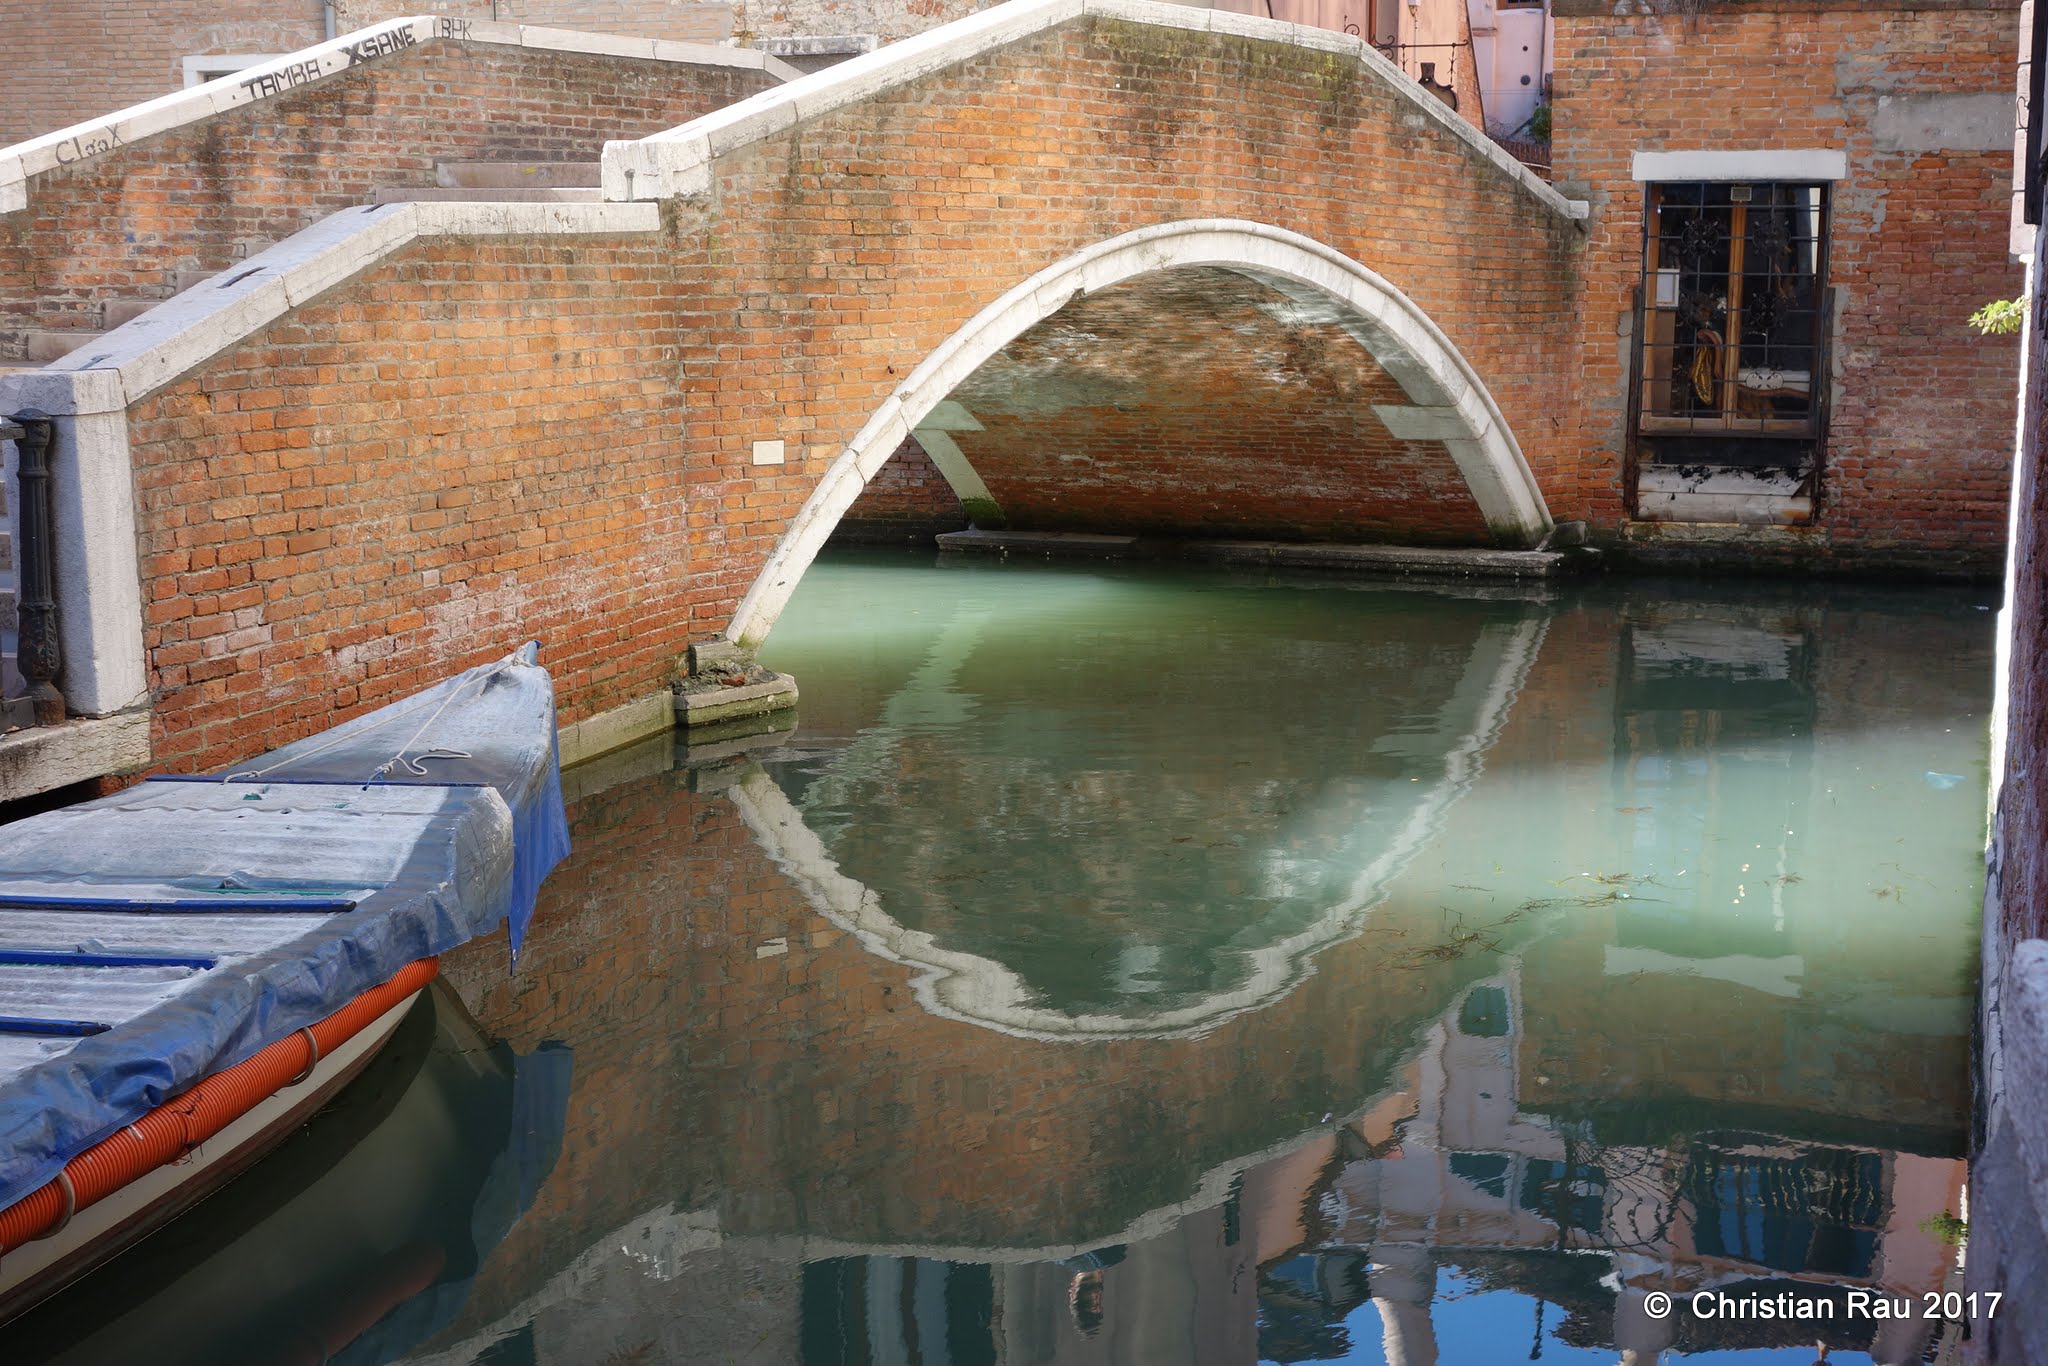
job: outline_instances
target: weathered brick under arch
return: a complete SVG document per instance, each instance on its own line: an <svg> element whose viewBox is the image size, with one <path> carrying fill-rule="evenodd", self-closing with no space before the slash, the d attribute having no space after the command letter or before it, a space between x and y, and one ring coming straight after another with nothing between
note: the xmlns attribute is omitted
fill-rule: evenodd
<svg viewBox="0 0 2048 1366"><path fill-rule="evenodd" d="M981 310L919 363L854 437L824 474L735 613L728 635L751 647L763 641L799 579L867 483L946 398L1014 340L1075 301L1139 277L1192 268L1218 267L1248 277L1298 306L1308 317L1339 325L1397 383L1406 405L1376 404L1377 418L1400 438L1440 443L1454 463L1495 542L1530 546L1553 525L1541 490L1487 385L1444 333L1414 301L1380 275L1328 246L1284 229L1241 220L1201 219L1137 229L1081 250L1026 279ZM940 464L969 510L989 497L980 477L958 457Z"/></svg>

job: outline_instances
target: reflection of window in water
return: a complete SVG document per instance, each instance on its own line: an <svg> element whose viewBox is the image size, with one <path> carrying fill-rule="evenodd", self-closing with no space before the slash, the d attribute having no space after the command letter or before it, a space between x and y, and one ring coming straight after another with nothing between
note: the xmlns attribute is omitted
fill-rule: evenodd
<svg viewBox="0 0 2048 1366"><path fill-rule="evenodd" d="M1727 1257L1774 1270L1866 1278L1873 1274L1880 1235L1888 1214L1883 1153L1821 1148L1786 1154L1734 1151L1702 1143L1689 1154L1679 1193L1695 1210L1694 1244L1702 1255Z"/></svg>
<svg viewBox="0 0 2048 1366"><path fill-rule="evenodd" d="M923 1366L995 1366L993 1278L989 1266L951 1263L921 1258L847 1257L805 1263L801 1294L801 1360L808 1366L895 1366L914 1361Z"/></svg>
<svg viewBox="0 0 2048 1366"><path fill-rule="evenodd" d="M1304 1253L1263 1268L1259 1273L1258 1296L1257 1349L1261 1360L1288 1363L1344 1359L1352 1349L1345 1319L1371 1297L1368 1284L1369 1260L1365 1253L1350 1248L1318 1253Z"/></svg>
<svg viewBox="0 0 2048 1366"><path fill-rule="evenodd" d="M1607 1177L1600 1167L1532 1158L1524 1168L1519 1201L1522 1208L1550 1220L1563 1228L1575 1229L1597 1237L1602 1228Z"/></svg>
<svg viewBox="0 0 2048 1366"><path fill-rule="evenodd" d="M1506 1154L1453 1152L1448 1155L1448 1166L1451 1174L1467 1182L1479 1191L1496 1199L1507 1200L1512 1159Z"/></svg>
<svg viewBox="0 0 2048 1366"><path fill-rule="evenodd" d="M1480 986L1474 988L1466 997L1460 1008L1457 1026L1461 1033L1470 1037L1499 1038L1507 1036L1511 1030L1510 1002L1504 987Z"/></svg>
<svg viewBox="0 0 2048 1366"><path fill-rule="evenodd" d="M1616 679L1616 809L1627 818L1629 873L1659 882L1631 911L1631 919L1649 926L1660 908L1670 917L1667 929L1684 936L1697 904L1772 906L1798 838L1811 789L1811 733L1815 721L1816 646L1807 630L1725 617L1674 617L1627 623L1621 632ZM1643 945L1680 953L1712 947L1663 942L1654 938Z"/></svg>

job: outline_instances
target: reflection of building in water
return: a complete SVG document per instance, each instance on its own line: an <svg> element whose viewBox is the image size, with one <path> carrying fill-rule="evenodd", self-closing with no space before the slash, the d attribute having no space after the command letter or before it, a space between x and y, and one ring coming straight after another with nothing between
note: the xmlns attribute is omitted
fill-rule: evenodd
<svg viewBox="0 0 2048 1366"><path fill-rule="evenodd" d="M517 982L469 968L516 1038L573 1037L583 1078L562 1166L433 1366L469 1366L487 1344L524 1331L541 1361L581 1362L648 1348L648 1358L791 1362L1228 1363L1330 1359L1340 1342L1390 1339L1405 1362L1518 1360L1530 1345L1474 1337L1471 1302L1494 1295L1543 1340L1648 1352L1660 1341L1640 1304L1650 1287L1797 1283L1821 1294L1939 1287L1950 1253L1918 1223L1956 1207L1968 1013L1968 841L1947 871L1915 855L1904 901L1871 876L1901 829L1944 817L1921 770L1952 774L1969 737L1942 735L1971 704L1959 684L1902 667L1907 654L1968 656L1974 638L1950 622L1898 630L1872 595L1819 605L1782 594L1752 609L1601 600L1552 612L1525 664L1465 615L1438 611L1441 657L1485 699L1503 677L1517 682L1501 724L1455 728L1484 739L1483 767L1441 811L1441 833L1410 857L1363 933L1328 944L1292 990L1198 1033L1107 1038L998 1030L973 1009L927 1012L908 998L921 967L882 956L828 912L788 861L810 818L800 789L773 812L650 777L591 799ZM868 759L915 759L881 808L902 823L949 830L972 814L972 772L916 739ZM1867 1350L1869 1324L1677 1324L1676 1348L1827 1342ZM1314 854L1322 805L1278 829ZM1139 954L1103 958L1134 985L1158 973ZM1130 986L1119 1011L1135 1019L1169 993ZM1010 916L1014 904L972 907L957 878L958 915ZM1908 1359L1913 1344L1886 1338L1879 1359Z"/></svg>
<svg viewBox="0 0 2048 1366"><path fill-rule="evenodd" d="M1245 1170L1221 1205L1181 1219L1168 1232L1091 1257L983 1266L894 1257L844 1257L806 1267L802 1333L805 1366L996 1366L1242 1366L1344 1359L1359 1331L1377 1331L1388 1363L1431 1366L1439 1360L1440 1285L1455 1281L1461 1296L1505 1288L1537 1300L1532 1330L1580 1347L1613 1346L1623 1362L1652 1362L1660 1351L1819 1344L1869 1352L1879 1365L1920 1361L1940 1325L1933 1320L1850 1320L1842 1310L1849 1289L1875 1291L1908 1315L1922 1293L1942 1289L1952 1257L1921 1223L1957 1206L1965 1169L1956 1159L1732 1131L1696 1134L1658 1145L1605 1142L1594 1126L1526 1111L1519 1068L1524 1010L1513 973L1477 985L1428 1032L1396 1092L1290 1153ZM1653 1289L1682 1296L1715 1288L1742 1295L1789 1291L1835 1301L1838 1318L1818 1325L1654 1319L1642 1307ZM1545 1329L1546 1305L1563 1313Z"/></svg>
<svg viewBox="0 0 2048 1366"><path fill-rule="evenodd" d="M1569 1319L1558 1335L1582 1345L1612 1344L1628 1358L1647 1360L1667 1346L1698 1347L1725 1341L1718 1329L1676 1319L1660 1324L1641 1313L1642 1295L1785 1282L1826 1290L1867 1286L1903 1298L1942 1288L1947 1250L1919 1224L1956 1206L1965 1170L1959 1160L1734 1132L1699 1133L1662 1146L1605 1142L1595 1127L1525 1112L1518 1066L1521 1008L1512 976L1481 984L1432 1031L1410 1073L1410 1113L1390 1139L1372 1142L1385 1119L1369 1114L1340 1131L1330 1145L1333 1160L1304 1189L1275 1163L1247 1175L1245 1193L1266 1203L1282 1226L1301 1208L1299 1236L1290 1247L1259 1246L1262 1323L1300 1339L1304 1285L1370 1290L1390 1361L1420 1364L1437 1360L1430 1316L1438 1268L1463 1268L1482 1284L1512 1287L1561 1305ZM1877 1362L1918 1361L1937 1325L1916 1320L1872 1335L1870 1323L1836 1324L1821 1340L1871 1350ZM1334 1333L1359 1301L1325 1293L1323 1324ZM1601 1271L1561 1269L1559 1257L1516 1254L1594 1254ZM1812 1342L1804 1326L1759 1341ZM1322 1359L1284 1353L1262 1338L1263 1355L1282 1361Z"/></svg>

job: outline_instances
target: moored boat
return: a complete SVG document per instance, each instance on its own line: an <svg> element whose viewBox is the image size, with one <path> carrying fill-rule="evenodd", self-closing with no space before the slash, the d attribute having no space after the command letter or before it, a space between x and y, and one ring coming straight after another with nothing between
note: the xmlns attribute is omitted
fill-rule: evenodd
<svg viewBox="0 0 2048 1366"><path fill-rule="evenodd" d="M502 660L212 777L151 777L115 795L0 827L0 1318L38 1297L186 1206L261 1155L366 1063L434 973L436 955L508 922L515 957L543 877L567 852L550 681L531 644Z"/></svg>

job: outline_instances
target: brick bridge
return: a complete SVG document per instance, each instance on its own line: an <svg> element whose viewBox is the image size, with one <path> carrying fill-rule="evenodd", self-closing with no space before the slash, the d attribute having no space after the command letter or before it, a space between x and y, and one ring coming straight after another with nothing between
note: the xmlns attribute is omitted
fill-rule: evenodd
<svg viewBox="0 0 2048 1366"><path fill-rule="evenodd" d="M1221 12L1127 0L1017 0L804 79L757 54L440 19L399 20L0 154L0 343L31 368L0 378L0 409L56 415L56 533L65 697L77 722L5 741L5 795L139 766L210 766L307 732L536 636L557 673L569 759L668 725L666 689L685 646L722 636L757 644L833 526L913 431L982 524L1308 541L1530 547L1561 517L1611 514L1615 477L1577 443L1577 276L1582 213L1354 38Z"/></svg>

